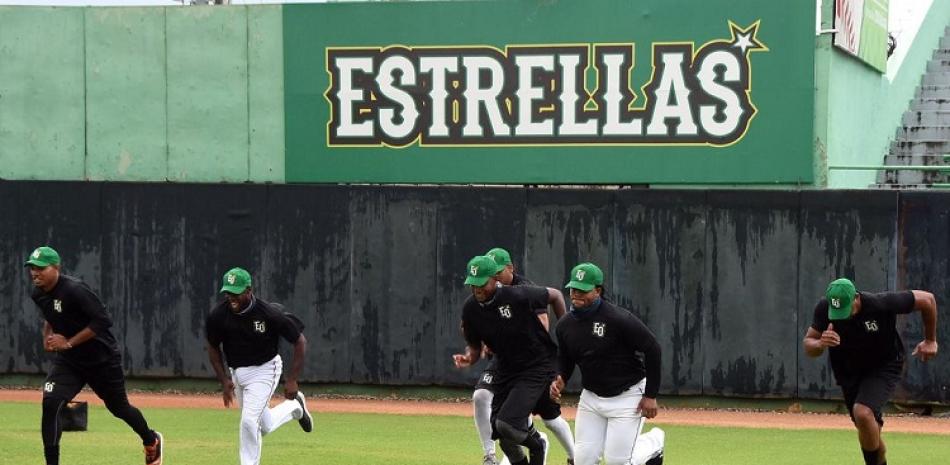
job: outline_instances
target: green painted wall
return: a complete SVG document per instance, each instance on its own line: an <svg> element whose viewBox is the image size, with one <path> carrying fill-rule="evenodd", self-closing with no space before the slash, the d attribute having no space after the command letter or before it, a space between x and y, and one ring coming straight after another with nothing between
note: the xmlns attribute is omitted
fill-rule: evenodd
<svg viewBox="0 0 950 465"><path fill-rule="evenodd" d="M48 179L52 180L79 179L84 178L85 126L85 112L84 33L83 10L34 8L0 7L0 177L10 179Z"/></svg>
<svg viewBox="0 0 950 465"><path fill-rule="evenodd" d="M855 58L831 46L831 34L823 35L816 40L816 69L817 81L815 133L817 186L832 188L865 188L876 182L877 171L827 170L831 166L882 165L885 156L924 72L946 26L950 25L950 1L934 1L909 51L893 81ZM830 16L830 4L823 13L823 19Z"/></svg>
<svg viewBox="0 0 950 465"><path fill-rule="evenodd" d="M281 6L246 7L90 8L0 7L0 177L14 179L78 179L125 181L231 182L284 182L282 39Z"/></svg>

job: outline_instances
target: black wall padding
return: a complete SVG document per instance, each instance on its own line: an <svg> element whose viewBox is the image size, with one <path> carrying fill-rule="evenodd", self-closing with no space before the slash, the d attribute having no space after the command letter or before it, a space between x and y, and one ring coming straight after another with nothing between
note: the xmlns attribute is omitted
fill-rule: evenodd
<svg viewBox="0 0 950 465"><path fill-rule="evenodd" d="M636 313L655 332L664 350L662 394L822 399L841 398L825 357L810 359L800 345L827 282L839 276L853 277L860 290L931 289L942 307L950 294L950 194L938 192L855 191L641 190L362 186L152 184L0 181L0 293L4 317L0 322L0 369L7 373L43 373L49 357L41 349L41 320L28 295L32 288L22 262L35 246L49 243L61 252L66 272L80 276L100 293L112 313L128 373L146 377L211 377L203 335L204 316L219 300L220 276L234 265L251 270L259 297L284 304L304 321L310 350L302 381L399 385L472 385L483 365L462 372L453 368L450 356L464 348L459 327L461 306L470 293L462 283L467 260L498 245L510 250L518 272L540 284L561 289L573 264L591 260L605 269L607 297ZM910 360L897 399L950 403L950 358L943 354L928 364ZM921 340L922 322L915 313L900 322L908 352ZM950 317L939 318L939 343L950 348ZM581 386L578 374L569 387Z"/></svg>

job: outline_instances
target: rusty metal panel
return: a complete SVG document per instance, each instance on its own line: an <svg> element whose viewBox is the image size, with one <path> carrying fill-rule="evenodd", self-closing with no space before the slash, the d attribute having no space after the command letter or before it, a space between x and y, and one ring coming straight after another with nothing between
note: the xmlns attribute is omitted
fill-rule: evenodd
<svg viewBox="0 0 950 465"><path fill-rule="evenodd" d="M614 223L616 229L611 282L615 290L612 294L618 303L638 315L657 337L663 350L661 390L665 394L700 394L703 387L702 305L706 222L705 191L628 190L617 193L617 214Z"/></svg>
<svg viewBox="0 0 950 465"><path fill-rule="evenodd" d="M800 349L796 313L799 245L799 193L776 191L717 191L708 193L709 208L707 224L703 314L704 394L734 396L787 396L795 394L797 387L797 353Z"/></svg>

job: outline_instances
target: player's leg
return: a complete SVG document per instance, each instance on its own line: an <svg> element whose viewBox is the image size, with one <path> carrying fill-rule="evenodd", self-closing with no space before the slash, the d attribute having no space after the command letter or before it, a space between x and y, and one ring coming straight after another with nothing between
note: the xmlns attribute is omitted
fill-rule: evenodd
<svg viewBox="0 0 950 465"><path fill-rule="evenodd" d="M141 438L145 451L147 465L158 465L162 463L162 451L163 447L161 435L150 428L146 420L140 410L130 404L125 385L125 379L121 364L121 359L117 356L90 370L85 377L87 382L97 396L103 400L106 407L115 417L124 421Z"/></svg>
<svg viewBox="0 0 950 465"><path fill-rule="evenodd" d="M518 444L527 448L529 452L529 465L541 465L545 463L548 446L547 439L534 428L530 421L531 412L536 409L542 396L546 396L550 385L548 376L527 376L515 381L499 411L495 421L495 428L502 439ZM518 464L512 456L511 461L513 465Z"/></svg>
<svg viewBox="0 0 950 465"><path fill-rule="evenodd" d="M277 382L280 372L275 370L275 365L269 362L259 366L239 367L233 371L235 384L241 403L241 420L239 432L239 452L241 465L256 465L260 463L262 439L262 417L267 414L269 402L277 386Z"/></svg>
<svg viewBox="0 0 950 465"><path fill-rule="evenodd" d="M285 399L273 408L268 408L263 411L261 415L260 427L262 435L269 434L284 424L292 420L300 419L303 414L302 404L295 399ZM282 358L278 355L258 368L265 368L270 371L271 379L266 380L267 384L273 387L269 396L273 396L274 391L278 385L280 376L282 372Z"/></svg>
<svg viewBox="0 0 950 465"><path fill-rule="evenodd" d="M603 452L606 434L607 420L600 412L598 406L600 398L588 390L583 390L580 396L575 421L575 465L598 465Z"/></svg>
<svg viewBox="0 0 950 465"><path fill-rule="evenodd" d="M492 438L499 440L500 447L505 455L505 461L511 464L519 464L526 463L526 457L522 448L517 441L504 435L498 429L498 418L506 402L513 383L514 382L506 382L501 384L495 383L491 407Z"/></svg>
<svg viewBox="0 0 950 465"><path fill-rule="evenodd" d="M75 368L56 358L43 385L43 391L41 431L44 448L44 454L47 465L59 465L59 454L60 448L59 444L63 430L59 422L59 414L61 410L81 389L84 384L82 377Z"/></svg>
<svg viewBox="0 0 950 465"><path fill-rule="evenodd" d="M491 416L491 405L494 395L489 389L476 389L472 395L475 425L484 454L483 465L494 465L496 453L494 440L492 439Z"/></svg>
<svg viewBox="0 0 950 465"><path fill-rule="evenodd" d="M645 380L618 395L610 398L602 399L601 411L608 419L607 431L605 441L604 459L608 465L642 465L649 460L662 454L664 435L662 431L652 432L644 439L641 435L644 420L638 408L645 388Z"/></svg>
<svg viewBox="0 0 950 465"><path fill-rule="evenodd" d="M886 447L881 435L883 424L883 408L892 395L900 379L901 364L893 364L877 372L865 377L861 380L854 398L852 409L852 417L858 432L858 436L865 462L869 465L881 465L886 464Z"/></svg>
<svg viewBox="0 0 950 465"><path fill-rule="evenodd" d="M569 464L574 463L575 453L575 449L573 437L569 423L561 416L559 415L552 419L545 419L542 415L542 419L545 425L555 436L566 452Z"/></svg>
<svg viewBox="0 0 950 465"><path fill-rule="evenodd" d="M534 412L540 416L545 425L555 436L561 444L567 454L568 464L573 464L575 455L573 434L568 423L561 415L560 404L550 399L549 393L545 392L537 404Z"/></svg>

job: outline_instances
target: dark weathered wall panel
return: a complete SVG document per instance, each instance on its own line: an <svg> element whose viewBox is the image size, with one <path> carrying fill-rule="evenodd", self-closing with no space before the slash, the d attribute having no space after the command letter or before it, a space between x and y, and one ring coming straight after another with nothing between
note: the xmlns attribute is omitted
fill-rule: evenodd
<svg viewBox="0 0 950 465"><path fill-rule="evenodd" d="M832 192L804 191L801 195L801 254L798 266L798 337L802 338L813 321L814 306L823 297L828 283L839 277L850 277L861 290L878 290L893 289L894 267L893 258L898 193L889 191L836 191ZM799 396L811 398L841 398L841 393L834 380L827 355L814 359L807 356L802 348L798 352L799 371L798 376Z"/></svg>
<svg viewBox="0 0 950 465"><path fill-rule="evenodd" d="M111 265L103 268L103 298L113 303L114 312L125 316L126 330L115 335L125 344L124 363L131 373L165 376L207 376L211 371L204 355L204 319L211 307L220 300L221 277L227 269L237 266L247 268L255 279L254 288L260 287L261 252L265 247L264 227L266 216L265 191L244 186L129 185L107 183L103 190L103 260Z"/></svg>
<svg viewBox="0 0 950 465"><path fill-rule="evenodd" d="M663 343L663 375L661 390L673 394L700 394L703 384L702 329L702 304L705 249L705 192L641 191L619 191L617 199L616 229L612 272L613 294L617 302L637 314Z"/></svg>
<svg viewBox="0 0 950 465"><path fill-rule="evenodd" d="M707 288L703 310L704 327L703 340L705 365L704 394L719 395L787 396L795 394L798 344L796 307L797 301L797 279L799 196L797 192L758 192L753 195L743 191L733 192L712 192L708 194L709 209L704 283Z"/></svg>
<svg viewBox="0 0 950 465"><path fill-rule="evenodd" d="M438 215L437 262L433 265L437 271L434 289L430 291L434 297L436 307L434 313L436 331L434 373L441 382L474 386L477 377L486 365L484 360L468 370L457 370L452 366L451 355L463 352L464 344L459 327L462 306L471 291L463 284L467 262L474 256L483 254L493 247L503 247L511 253L516 269L519 273L525 271L525 248L524 244L526 192L522 189L501 188L491 189L457 188L442 188L438 194L440 205Z"/></svg>
<svg viewBox="0 0 950 465"><path fill-rule="evenodd" d="M657 335L664 350L662 393L766 397L841 398L824 358L805 357L800 342L829 279L851 276L861 290L929 289L943 306L950 294L950 197L947 193L620 190L432 187L207 185L31 182L0 182L0 205L6 213L0 221L0 293L0 306L7 316L0 324L0 366L4 372L42 373L49 357L41 350L41 321L28 295L32 287L21 263L34 246L49 243L62 253L65 271L85 279L110 308L127 369L133 376L212 377L204 349L204 317L218 301L221 274L236 265L252 272L258 296L282 303L304 320L310 349L303 381L402 384L471 385L484 365L456 371L449 357L464 348L459 326L461 307L471 291L462 283L468 259L498 245L509 250L519 271L539 284L561 289L572 266L581 261L595 261L607 272L607 297L637 314ZM950 362L942 356L927 365L911 359L897 397L904 400L950 402ZM921 338L921 318L915 314L901 319L901 329L909 351ZM949 346L950 319L940 317L939 342ZM579 388L580 375L570 385Z"/></svg>
<svg viewBox="0 0 950 465"><path fill-rule="evenodd" d="M318 381L348 381L350 377L350 351L351 263L352 241L349 211L351 191L343 188L283 185L270 187L267 202L266 247L257 246L263 250L262 282L268 292L262 297L284 304L289 311L300 317L306 327L304 333L308 340L308 355L304 369L307 379ZM283 345L285 358L292 353L287 345Z"/></svg>
<svg viewBox="0 0 950 465"><path fill-rule="evenodd" d="M934 360L924 363L912 358L908 360L904 380L898 389L897 396L906 399L924 399L946 403L950 402L950 360L945 349L950 346L950 263L950 196L941 193L903 193L901 199L898 238L898 275L896 289L920 289L932 291L937 299L938 313L938 342L942 350ZM923 339L923 328L920 315L915 313L900 319L902 338L908 353Z"/></svg>
<svg viewBox="0 0 950 465"><path fill-rule="evenodd" d="M29 277L22 264L35 247L42 245L70 244L70 248L58 250L61 256L64 272L81 278L94 290L102 290L101 267L101 193L102 185L78 182L13 183L20 209L19 239L17 252L19 256L17 270L21 271L18 279L19 305L26 311L27 321L21 327L17 343L22 355L31 356L17 361L29 367L24 371L43 372L48 355L42 350L42 322L38 311L30 298L32 288ZM105 304L113 314L115 332L121 333L125 326L124 314L116 311L115 303L103 298Z"/></svg>
<svg viewBox="0 0 950 465"><path fill-rule="evenodd" d="M357 382L400 384L416 379L424 383L431 382L434 350L434 334L433 315L436 309L431 293L435 279L437 258L434 245L437 241L436 221L438 209L436 199L426 196L424 190L382 190L364 189L355 192L350 214L352 225L351 304L350 341L361 340L361 344L351 344L351 381Z"/></svg>

